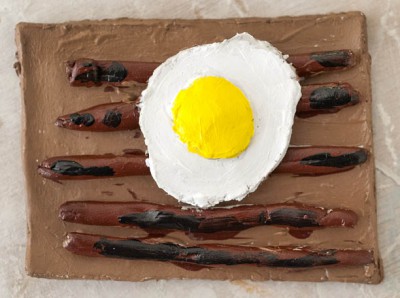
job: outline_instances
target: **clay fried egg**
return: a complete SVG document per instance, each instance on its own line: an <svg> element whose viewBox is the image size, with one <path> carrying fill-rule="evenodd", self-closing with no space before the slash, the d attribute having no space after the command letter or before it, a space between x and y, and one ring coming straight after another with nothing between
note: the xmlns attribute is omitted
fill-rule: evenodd
<svg viewBox="0 0 400 298"><path fill-rule="evenodd" d="M259 185L275 168L283 158L288 147L297 103L301 96L301 89L294 68L288 64L280 52L267 42L257 40L247 33L242 33L222 42L197 46L180 52L159 66L150 79L147 88L142 94L141 103L140 126L144 136L149 156L146 160L156 184L179 201L204 208L212 206L224 201L243 199L248 194L256 190Z"/></svg>

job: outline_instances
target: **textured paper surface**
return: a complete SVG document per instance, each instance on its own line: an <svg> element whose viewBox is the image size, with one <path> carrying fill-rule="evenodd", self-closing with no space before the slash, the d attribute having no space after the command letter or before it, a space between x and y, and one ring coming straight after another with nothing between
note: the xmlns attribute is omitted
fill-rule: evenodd
<svg viewBox="0 0 400 298"><path fill-rule="evenodd" d="M5 183L1 185L2 201L1 217L2 223L0 230L1 235L10 241L0 244L4 253L1 259L1 287L6 296L26 296L33 297L45 293L49 296L67 297L78 291L87 296L127 295L134 292L138 295L157 296L157 292L169 292L174 295L203 296L219 296L230 294L234 297L257 296L279 294L289 297L303 293L314 296L334 297L339 290L342 296L352 296L362 294L369 297L382 296L395 297L398 291L399 236L395 227L399 226L399 166L395 148L399 146L399 137L395 133L399 125L399 114L397 92L399 82L397 54L400 46L398 23L399 3L387 0L384 4L366 1L349 6L347 1L300 1L296 3L285 1L272 5L255 1L249 1L244 4L238 1L206 1L196 4L177 1L172 5L163 5L167 2L149 6L147 1L122 1L109 8L99 8L105 1L90 5L87 1L77 1L72 4L62 1L55 3L44 3L37 1L14 1L1 6L1 34L5 41L1 72L2 78L1 135L1 166L10 170L1 174ZM375 145L377 165L377 179L380 245L385 266L385 281L378 286L326 283L321 284L287 283L221 282L181 281L134 283L79 281L56 281L30 278L25 276L23 261L25 237L24 206L24 195L21 166L19 159L20 149L18 136L19 126L18 80L10 66L13 62L15 49L13 41L14 27L17 21L55 22L87 18L134 17L178 17L185 18L263 16L278 16L284 14L294 15L349 10L362 9L368 17L370 51L373 59L372 72L373 81Z"/></svg>

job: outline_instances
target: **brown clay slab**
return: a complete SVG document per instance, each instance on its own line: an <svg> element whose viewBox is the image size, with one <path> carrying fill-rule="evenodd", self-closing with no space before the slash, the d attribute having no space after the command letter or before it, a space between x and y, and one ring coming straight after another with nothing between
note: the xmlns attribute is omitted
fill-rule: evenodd
<svg viewBox="0 0 400 298"><path fill-rule="evenodd" d="M377 242L374 165L371 124L370 59L367 48L366 18L358 12L317 16L212 20L138 20L128 19L74 22L59 24L18 24L16 31L23 103L23 150L28 196L26 269L29 275L38 277L131 280L164 279L179 278L326 281L377 283L382 279ZM127 100L125 93L103 92L105 88L82 88L70 87L66 78L64 62L84 57L100 60L144 61L161 62L181 50L195 45L219 41L232 36L239 32L248 32L259 39L267 40L287 54L340 49L350 49L358 55L359 62L353 69L312 77L306 83L319 83L335 81L350 83L361 95L361 103L334 114L319 115L311 118L296 118L291 145L318 145L361 146L371 151L369 160L351 171L318 177L298 177L288 174L273 175L254 193L241 202L262 204L296 202L329 208L346 208L354 210L359 215L359 223L353 228L333 228L316 230L307 239L294 238L285 227L262 226L243 231L229 239L203 241L186 236L183 232L175 232L164 237L183 244L214 243L260 246L278 245L307 246L318 249L364 249L373 251L375 262L367 266L296 269L259 267L247 265L223 266L193 270L182 268L170 263L151 261L133 261L116 259L83 257L69 253L62 246L66 232L79 231L87 233L129 237L146 236L146 232L138 228L99 227L65 223L58 219L58 206L68 200L140 201L178 205L176 201L158 188L150 176L101 179L97 180L54 182L45 180L37 174L36 169L41 160L57 155L98 154L108 153L121 154L124 149L145 149L143 139L133 132L95 133L64 130L55 126L54 121L58 116L102 103Z"/></svg>

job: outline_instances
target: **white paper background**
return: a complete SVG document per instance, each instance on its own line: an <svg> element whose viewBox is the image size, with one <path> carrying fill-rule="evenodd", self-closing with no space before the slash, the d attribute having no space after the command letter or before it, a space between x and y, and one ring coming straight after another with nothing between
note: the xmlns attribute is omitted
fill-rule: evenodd
<svg viewBox="0 0 400 298"><path fill-rule="evenodd" d="M0 0L0 207L0 297L160 297L249 297L337 297L400 297L400 170L398 150L400 146L400 1L394 0L371 1L319 0L247 1L243 0L199 1L171 1L121 0L117 1L61 0ZM372 57L373 117L377 174L378 219L379 241L385 274L384 281L379 285L368 285L333 283L258 282L242 281L228 282L192 280L188 281L151 281L139 283L106 281L78 281L38 279L25 276L24 265L26 225L25 216L25 192L20 154L20 119L21 109L18 79L12 67L15 60L14 29L17 22L58 22L74 20L127 17L136 18L215 18L238 17L272 17L286 15L317 14L361 9L367 16L370 52Z"/></svg>

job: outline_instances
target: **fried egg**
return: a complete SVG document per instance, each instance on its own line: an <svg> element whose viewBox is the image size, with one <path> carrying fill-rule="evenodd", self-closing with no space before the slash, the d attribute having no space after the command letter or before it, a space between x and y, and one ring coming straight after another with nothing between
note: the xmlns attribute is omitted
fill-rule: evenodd
<svg viewBox="0 0 400 298"><path fill-rule="evenodd" d="M149 80L148 85L141 98L140 126L144 136L149 156L146 162L157 185L179 201L203 208L213 206L223 201L240 200L258 187L276 167L284 156L288 147L297 103L301 96L301 90L295 70L284 58L280 52L266 41L260 41L245 32L223 42L203 45L183 50L160 65Z"/></svg>

